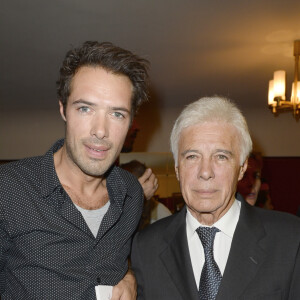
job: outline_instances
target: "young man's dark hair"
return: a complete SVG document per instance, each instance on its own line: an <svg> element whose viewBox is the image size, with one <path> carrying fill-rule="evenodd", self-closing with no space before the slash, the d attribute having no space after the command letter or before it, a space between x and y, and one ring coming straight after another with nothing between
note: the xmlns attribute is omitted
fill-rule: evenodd
<svg viewBox="0 0 300 300"><path fill-rule="evenodd" d="M145 59L141 58L129 51L116 46L109 42L85 41L81 47L75 48L67 52L66 56L60 69L60 76L57 82L57 94L64 107L64 113L66 110L67 100L70 94L71 82L78 69L84 66L90 66L101 67L115 74L119 74L127 76L130 80L133 86L133 93L131 114L132 118L141 104L148 99L148 82L149 84L148 72L149 62Z"/></svg>

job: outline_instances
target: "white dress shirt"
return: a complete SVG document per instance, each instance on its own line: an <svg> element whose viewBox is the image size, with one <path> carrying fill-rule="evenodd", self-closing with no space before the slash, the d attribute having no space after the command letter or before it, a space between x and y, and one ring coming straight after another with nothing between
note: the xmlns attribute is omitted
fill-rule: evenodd
<svg viewBox="0 0 300 300"><path fill-rule="evenodd" d="M222 275L223 275L228 258L232 240L235 229L239 218L240 212L241 203L239 201L235 200L233 204L224 216L220 219L214 224L212 226L216 227L221 231L216 233L214 244L214 258L219 268ZM187 208L186 223L187 237L189 250L195 279L197 287L199 288L200 278L205 259L203 246L197 233L196 230L199 226L206 226L199 223L196 218L194 218Z"/></svg>

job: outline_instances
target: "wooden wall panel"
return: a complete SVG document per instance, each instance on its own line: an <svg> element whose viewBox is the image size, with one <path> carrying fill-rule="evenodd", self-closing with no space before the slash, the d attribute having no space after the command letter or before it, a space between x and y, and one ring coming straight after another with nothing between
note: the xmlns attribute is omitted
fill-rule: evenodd
<svg viewBox="0 0 300 300"><path fill-rule="evenodd" d="M264 157L263 162L262 177L266 179L270 186L270 193L274 209L291 213L296 214L297 210L300 205L300 157Z"/></svg>

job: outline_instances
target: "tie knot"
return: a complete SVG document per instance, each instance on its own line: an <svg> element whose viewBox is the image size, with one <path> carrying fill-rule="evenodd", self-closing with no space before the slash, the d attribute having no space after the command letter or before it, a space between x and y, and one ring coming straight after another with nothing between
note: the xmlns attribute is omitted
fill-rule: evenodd
<svg viewBox="0 0 300 300"><path fill-rule="evenodd" d="M214 227L201 227L200 225L200 227L196 229L196 231L198 234L204 248L213 248L214 238L215 238L215 234L220 231L218 228Z"/></svg>

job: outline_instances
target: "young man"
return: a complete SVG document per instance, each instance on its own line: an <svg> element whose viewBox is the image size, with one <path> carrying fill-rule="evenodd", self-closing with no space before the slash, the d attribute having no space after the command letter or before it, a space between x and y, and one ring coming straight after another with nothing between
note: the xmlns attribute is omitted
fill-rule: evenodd
<svg viewBox="0 0 300 300"><path fill-rule="evenodd" d="M236 106L227 99L216 97L200 99L186 107L176 121L171 134L171 145L175 163L175 169L186 205L179 213L156 222L135 236L132 249L132 266L138 282L138 299L149 300L163 299L168 300L194 300L271 299L300 299L300 222L296 217L283 213L266 210L251 206L245 201L239 201L235 199L237 183L243 176L247 168L247 158L252 148L252 144L246 121Z"/></svg>
<svg viewBox="0 0 300 300"><path fill-rule="evenodd" d="M128 265L127 261L131 244L131 238L138 224L143 204L143 191L135 176L113 165L119 154L135 112L140 104L147 99L148 63L130 52L115 46L110 43L85 42L81 47L71 50L67 53L60 71L60 77L57 83L60 113L65 123L65 139L57 142L44 156L25 159L1 166L0 173L0 283L1 299L96 299L95 286L113 286L112 299L135 300L135 283L133 275L127 273Z"/></svg>

